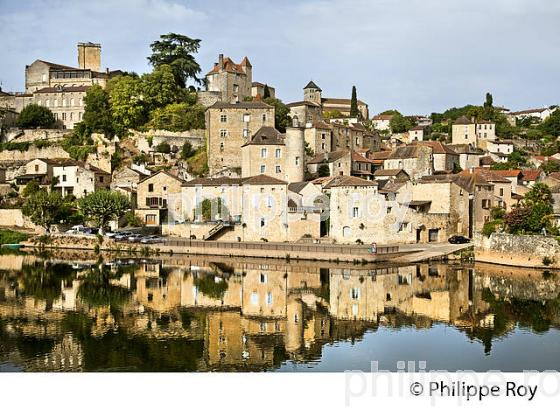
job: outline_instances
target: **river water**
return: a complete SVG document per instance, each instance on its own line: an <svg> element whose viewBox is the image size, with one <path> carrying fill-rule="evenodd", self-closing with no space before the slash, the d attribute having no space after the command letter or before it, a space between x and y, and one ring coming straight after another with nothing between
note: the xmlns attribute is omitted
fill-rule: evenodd
<svg viewBox="0 0 560 410"><path fill-rule="evenodd" d="M174 257L144 259L129 257L59 254L40 256L25 254L0 255L0 371L228 371L339 372L347 370L370 370L372 363L381 370L400 371L404 363L429 370L466 370L485 371L560 370L560 276L554 272L500 267L490 265L447 263L416 264L407 266L333 264L314 262L216 258Z"/></svg>

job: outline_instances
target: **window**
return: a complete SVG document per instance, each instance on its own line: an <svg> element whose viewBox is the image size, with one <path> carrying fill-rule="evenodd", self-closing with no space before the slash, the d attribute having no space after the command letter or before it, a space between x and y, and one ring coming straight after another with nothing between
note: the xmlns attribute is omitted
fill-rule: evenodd
<svg viewBox="0 0 560 410"><path fill-rule="evenodd" d="M260 223L260 227L264 227L266 223L265 218L261 218Z"/></svg>
<svg viewBox="0 0 560 410"><path fill-rule="evenodd" d="M74 113L70 112L70 120L73 120L73 114Z"/></svg>
<svg viewBox="0 0 560 410"><path fill-rule="evenodd" d="M263 174L266 172L266 167L265 165L261 165L260 168L260 173Z"/></svg>
<svg viewBox="0 0 560 410"><path fill-rule="evenodd" d="M251 304L256 306L257 304L258 306L258 294L256 292L252 292L251 295Z"/></svg>
<svg viewBox="0 0 560 410"><path fill-rule="evenodd" d="M220 144L220 151L223 151L224 149L224 144L222 141Z"/></svg>
<svg viewBox="0 0 560 410"><path fill-rule="evenodd" d="M248 138L249 134L249 130L247 129L243 129L243 136L244 138Z"/></svg>
<svg viewBox="0 0 560 410"><path fill-rule="evenodd" d="M360 289L358 288L352 288L350 292L350 295L351 299L356 300L358 300L360 297Z"/></svg>
<svg viewBox="0 0 560 410"><path fill-rule="evenodd" d="M62 181L65 182L66 182L67 178L66 175L62 175Z"/></svg>
<svg viewBox="0 0 560 410"><path fill-rule="evenodd" d="M62 120L66 120L66 113L62 113Z"/></svg>
<svg viewBox="0 0 560 410"><path fill-rule="evenodd" d="M250 122L250 114L244 114L243 117L243 122L247 123Z"/></svg>
<svg viewBox="0 0 560 410"><path fill-rule="evenodd" d="M148 187L148 192L154 192L154 186L153 184L149 184Z"/></svg>
<svg viewBox="0 0 560 410"><path fill-rule="evenodd" d="M298 156L296 156L295 160L295 164L296 166L299 165L300 161L300 157Z"/></svg>
<svg viewBox="0 0 560 410"><path fill-rule="evenodd" d="M146 225L155 225L156 223L156 215L152 214L149 214L145 216L145 219Z"/></svg>
<svg viewBox="0 0 560 410"><path fill-rule="evenodd" d="M275 157L277 158L281 158L281 149L279 148L278 147L275 151Z"/></svg>
<svg viewBox="0 0 560 410"><path fill-rule="evenodd" d="M47 76L46 74L42 74L42 81L44 84L47 80Z"/></svg>
<svg viewBox="0 0 560 410"><path fill-rule="evenodd" d="M262 114L262 121L265 122L266 122L266 117L267 119L266 114Z"/></svg>
<svg viewBox="0 0 560 410"><path fill-rule="evenodd" d="M359 217L359 208L357 207L353 207L353 218L355 218Z"/></svg>
<svg viewBox="0 0 560 410"><path fill-rule="evenodd" d="M271 292L267 292L267 296L266 301L267 305L272 305L273 301L273 297Z"/></svg>
<svg viewBox="0 0 560 410"><path fill-rule="evenodd" d="M281 167L278 165L276 165L275 170L276 168L276 173L281 173Z"/></svg>
<svg viewBox="0 0 560 410"><path fill-rule="evenodd" d="M392 210L392 207L387 207L387 214L390 214Z"/></svg>
<svg viewBox="0 0 560 410"><path fill-rule="evenodd" d="M224 138L227 137L228 133L227 129L220 129L220 137Z"/></svg>
<svg viewBox="0 0 560 410"><path fill-rule="evenodd" d="M35 172L38 173L39 171L39 165L35 165Z"/></svg>
<svg viewBox="0 0 560 410"><path fill-rule="evenodd" d="M504 189L502 188L501 187L499 192L501 193L498 195L503 196L504 194Z"/></svg>
<svg viewBox="0 0 560 410"><path fill-rule="evenodd" d="M225 114L221 114L220 117L220 122L223 123L227 123L227 115Z"/></svg>
<svg viewBox="0 0 560 410"><path fill-rule="evenodd" d="M104 182L104 177L102 176L99 177L99 182L102 183Z"/></svg>
<svg viewBox="0 0 560 410"><path fill-rule="evenodd" d="M267 148L261 148L261 158L266 158L267 156Z"/></svg>
<svg viewBox="0 0 560 410"><path fill-rule="evenodd" d="M261 273L260 276L260 283L262 284L266 284L267 282L267 275L263 273Z"/></svg>

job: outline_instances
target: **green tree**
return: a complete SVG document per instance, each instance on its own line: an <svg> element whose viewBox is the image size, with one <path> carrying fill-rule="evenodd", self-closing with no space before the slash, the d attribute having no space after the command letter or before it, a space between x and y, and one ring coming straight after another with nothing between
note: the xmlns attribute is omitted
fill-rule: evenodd
<svg viewBox="0 0 560 410"><path fill-rule="evenodd" d="M141 78L142 100L145 105L147 110L151 111L157 108L165 107L166 105L181 101L185 98L186 91L179 86L175 81L174 73L172 67L168 65L159 65L150 73L144 74Z"/></svg>
<svg viewBox="0 0 560 410"><path fill-rule="evenodd" d="M557 108L549 117L540 124L539 128L546 133L550 134L556 137L560 136L560 108Z"/></svg>
<svg viewBox="0 0 560 410"><path fill-rule="evenodd" d="M115 191L101 190L89 194L79 200L79 208L87 219L95 223L101 230L105 229L110 221L122 217L130 207L130 202L127 197Z"/></svg>
<svg viewBox="0 0 560 410"><path fill-rule="evenodd" d="M263 99L266 99L271 97L270 92L270 90L267 84L265 84L263 92Z"/></svg>
<svg viewBox="0 0 560 410"><path fill-rule="evenodd" d="M163 142L159 144L155 147L156 152L161 153L168 154L171 152L171 148L169 144L167 142Z"/></svg>
<svg viewBox="0 0 560 410"><path fill-rule="evenodd" d="M44 228L48 234L52 225L60 221L63 216L65 208L65 203L61 195L57 192L52 192L48 193L45 189L40 189L28 197L27 197L22 209L22 213L29 218L35 224Z"/></svg>
<svg viewBox="0 0 560 410"><path fill-rule="evenodd" d="M264 102L274 107L275 109L275 128L283 133L290 124L290 120L288 115L290 110L281 100L271 97L264 100Z"/></svg>
<svg viewBox="0 0 560 410"><path fill-rule="evenodd" d="M193 129L205 129L205 107L198 104L189 106L187 103L173 103L162 108L158 108L151 112L149 126L155 129L163 129L174 132L187 131Z"/></svg>
<svg viewBox="0 0 560 410"><path fill-rule="evenodd" d="M533 205L541 203L547 205L552 206L553 201L552 197L552 193L550 187L545 184L541 183L535 183L531 189L527 192L525 196L524 201L527 205Z"/></svg>
<svg viewBox="0 0 560 410"><path fill-rule="evenodd" d="M54 116L50 109L36 104L31 104L23 108L17 118L16 123L17 126L23 128L51 128L55 126L56 121Z"/></svg>
<svg viewBox="0 0 560 410"><path fill-rule="evenodd" d="M133 129L143 124L147 121L146 107L143 98L142 81L136 76L130 76L119 76L110 80L107 87L110 101L114 128L119 135L124 135L128 129Z"/></svg>
<svg viewBox="0 0 560 410"><path fill-rule="evenodd" d="M408 131L412 126L412 124L410 120L399 113L395 114L394 114L390 121L390 127L393 133L402 133Z"/></svg>
<svg viewBox="0 0 560 410"><path fill-rule="evenodd" d="M352 88L350 114L351 117L359 117L360 113L358 109L357 93L356 88L354 85Z"/></svg>
<svg viewBox="0 0 560 410"><path fill-rule="evenodd" d="M41 189L39 183L34 179L27 183L22 192L22 197L26 198L34 194Z"/></svg>
<svg viewBox="0 0 560 410"><path fill-rule="evenodd" d="M196 151L193 149L192 144L188 141L186 141L183 145L181 149L181 159L185 160L191 157L195 154Z"/></svg>
<svg viewBox="0 0 560 410"><path fill-rule="evenodd" d="M318 167L317 173L319 177L326 177L330 175L330 170L328 165L327 164L323 164Z"/></svg>
<svg viewBox="0 0 560 410"><path fill-rule="evenodd" d="M88 89L84 98L84 103L85 105L83 118L84 130L90 134L93 132L98 132L103 133L108 137L114 136L115 132L113 125L113 119L110 98L108 92L98 85L93 85Z"/></svg>
<svg viewBox="0 0 560 410"><path fill-rule="evenodd" d="M154 41L150 46L152 50L152 54L148 59L151 64L156 68L168 64L171 68L177 85L184 88L190 79L194 80L198 85L204 82L197 77L201 69L194 56L199 50L201 40L197 39L193 39L187 36L174 33L169 33L160 36L160 40Z"/></svg>
<svg viewBox="0 0 560 410"><path fill-rule="evenodd" d="M549 174L553 172L559 172L560 170L560 161L550 159L546 161L545 161L541 164L540 168L545 174Z"/></svg>

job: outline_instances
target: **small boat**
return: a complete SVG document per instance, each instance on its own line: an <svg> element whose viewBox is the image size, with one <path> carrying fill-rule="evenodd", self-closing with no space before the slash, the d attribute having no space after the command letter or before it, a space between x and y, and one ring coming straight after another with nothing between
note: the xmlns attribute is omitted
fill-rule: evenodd
<svg viewBox="0 0 560 410"><path fill-rule="evenodd" d="M21 244L4 244L3 243L2 248L5 248L13 250L18 250L25 246Z"/></svg>

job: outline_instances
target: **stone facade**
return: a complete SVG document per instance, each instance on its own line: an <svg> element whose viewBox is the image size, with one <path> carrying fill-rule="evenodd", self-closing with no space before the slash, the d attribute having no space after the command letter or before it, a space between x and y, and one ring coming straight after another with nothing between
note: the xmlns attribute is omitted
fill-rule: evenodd
<svg viewBox="0 0 560 410"><path fill-rule="evenodd" d="M161 171L141 180L137 185L137 199L138 207L135 212L143 221L145 225L150 226L160 225L163 221L171 221L182 220L182 206L181 193L183 181L173 175L163 171Z"/></svg>
<svg viewBox="0 0 560 410"><path fill-rule="evenodd" d="M488 121L480 120L479 121L471 120L465 117L461 117L455 121L452 126L452 144L468 144L475 148L477 148L484 145L486 141L492 141L496 139L495 128L495 124Z"/></svg>
<svg viewBox="0 0 560 410"><path fill-rule="evenodd" d="M251 136L255 134L262 126L274 127L274 108L262 102L244 102L233 104L219 102L208 108L206 112L206 131L209 174L214 174L226 168L241 168L241 146L248 142Z"/></svg>
<svg viewBox="0 0 560 410"><path fill-rule="evenodd" d="M244 57L240 64L236 64L228 57L224 58L223 54L220 54L217 62L212 69L206 74L207 86L207 91L212 92L220 92L221 96L220 101L228 103L234 103L243 101L245 97L251 97L252 93L252 67L247 57Z"/></svg>

